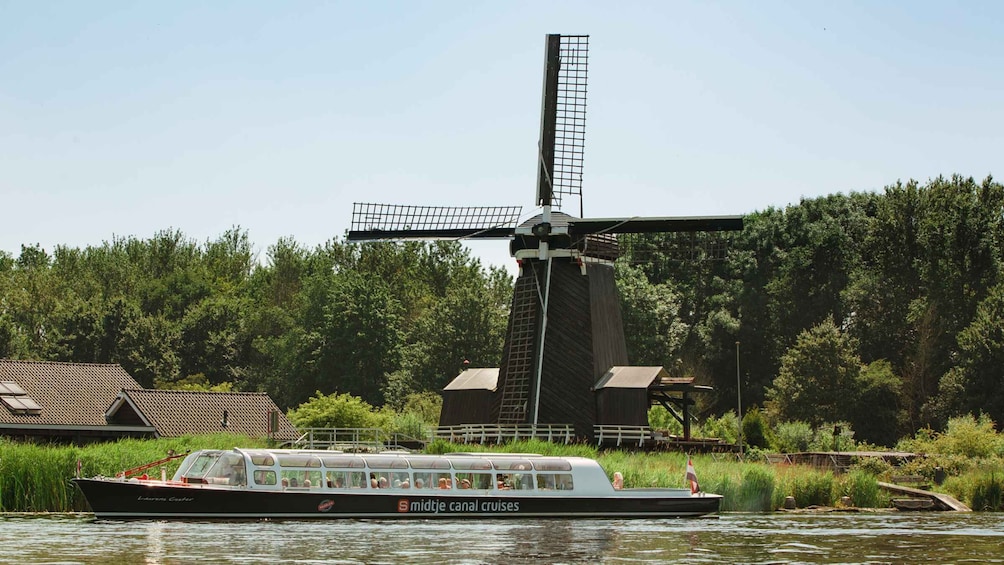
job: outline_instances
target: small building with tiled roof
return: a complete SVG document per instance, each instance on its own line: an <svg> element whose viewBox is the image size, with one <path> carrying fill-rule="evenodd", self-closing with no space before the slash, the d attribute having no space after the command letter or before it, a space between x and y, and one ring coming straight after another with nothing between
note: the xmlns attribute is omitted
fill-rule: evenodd
<svg viewBox="0 0 1004 565"><path fill-rule="evenodd" d="M68 441L79 443L117 439L127 437L143 437L152 435L155 430L150 425L134 424L112 426L105 420L104 413L109 403L123 389L139 388L138 383L118 364L94 364L0 359L0 434L13 438L63 442Z"/></svg>
<svg viewBox="0 0 1004 565"><path fill-rule="evenodd" d="M156 390L135 387L120 391L105 413L105 417L110 424L151 426L157 437L171 437L226 432L253 437L270 437L280 441L292 441L298 437L297 431L266 393Z"/></svg>

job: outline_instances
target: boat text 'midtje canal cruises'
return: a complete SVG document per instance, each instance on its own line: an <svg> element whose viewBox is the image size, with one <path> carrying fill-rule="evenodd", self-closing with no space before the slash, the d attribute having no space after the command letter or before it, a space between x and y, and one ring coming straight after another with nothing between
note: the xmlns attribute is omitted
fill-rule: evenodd
<svg viewBox="0 0 1004 565"><path fill-rule="evenodd" d="M227 450L202 450L187 455L172 479L102 477L74 479L98 519L177 518L205 519L228 518L262 519L403 518L470 518L593 517L648 518L698 516L718 512L722 496L683 489L615 488L596 460L576 457L551 457L525 454L461 453L444 455L382 454L357 454L311 450L239 449Z"/></svg>

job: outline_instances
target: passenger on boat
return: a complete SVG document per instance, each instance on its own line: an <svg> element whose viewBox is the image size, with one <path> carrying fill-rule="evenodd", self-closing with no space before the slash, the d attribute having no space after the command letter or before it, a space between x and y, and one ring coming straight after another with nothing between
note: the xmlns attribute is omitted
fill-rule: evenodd
<svg viewBox="0 0 1004 565"><path fill-rule="evenodd" d="M470 489L471 487L471 482L467 479L462 479L460 486L461 489Z"/></svg>
<svg viewBox="0 0 1004 565"><path fill-rule="evenodd" d="M371 488L375 488L373 489L379 488L379 484L376 478L374 477L370 480L371 485L370 483Z"/></svg>
<svg viewBox="0 0 1004 565"><path fill-rule="evenodd" d="M281 480L281 483L282 487L287 487L289 486L289 482L287 478L283 477Z"/></svg>
<svg viewBox="0 0 1004 565"><path fill-rule="evenodd" d="M410 486L410 482L406 479L407 480L402 481L400 485L400 488L405 489L409 489L411 485Z"/></svg>
<svg viewBox="0 0 1004 565"><path fill-rule="evenodd" d="M380 477L379 480L379 487L377 488L385 489L389 487L389 485L388 481L386 477Z"/></svg>
<svg viewBox="0 0 1004 565"><path fill-rule="evenodd" d="M340 488L338 489L344 488L344 482L343 478L340 476L335 479L334 484L334 488Z"/></svg>
<svg viewBox="0 0 1004 565"><path fill-rule="evenodd" d="M312 486L311 482L309 478L305 478L303 482L303 486L308 488Z"/></svg>
<svg viewBox="0 0 1004 565"><path fill-rule="evenodd" d="M621 490L623 487L623 475L619 472L615 472L613 475L613 488L616 490Z"/></svg>
<svg viewBox="0 0 1004 565"><path fill-rule="evenodd" d="M423 479L419 478L416 478L415 483L415 487L416 489L420 489L424 488L424 483Z"/></svg>
<svg viewBox="0 0 1004 565"><path fill-rule="evenodd" d="M439 489L448 489L450 488L448 482L446 478L440 478L438 483L439 485Z"/></svg>
<svg viewBox="0 0 1004 565"><path fill-rule="evenodd" d="M296 478L295 477L291 477L289 481L289 486L292 487L299 487L298 482Z"/></svg>

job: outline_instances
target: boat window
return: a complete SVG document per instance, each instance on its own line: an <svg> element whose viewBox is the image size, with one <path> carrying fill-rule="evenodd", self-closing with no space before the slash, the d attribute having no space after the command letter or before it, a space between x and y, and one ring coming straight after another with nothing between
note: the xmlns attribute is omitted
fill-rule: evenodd
<svg viewBox="0 0 1004 565"><path fill-rule="evenodd" d="M338 468L365 468L365 463L361 457L348 455L343 455L341 456L326 456L321 458L322 462L325 467Z"/></svg>
<svg viewBox="0 0 1004 565"><path fill-rule="evenodd" d="M537 488L543 490L573 490L572 474L552 473L541 473L537 475Z"/></svg>
<svg viewBox="0 0 1004 565"><path fill-rule="evenodd" d="M418 458L410 459L411 467L415 469L447 469L451 468L449 461L445 459L428 457L429 458Z"/></svg>
<svg viewBox="0 0 1004 565"><path fill-rule="evenodd" d="M571 465L568 461L561 459L541 459L532 461L534 468L539 471L571 471Z"/></svg>
<svg viewBox="0 0 1004 565"><path fill-rule="evenodd" d="M275 463L273 456L269 453L257 452L249 452L248 454L250 457L253 464L257 466L273 466Z"/></svg>
<svg viewBox="0 0 1004 565"><path fill-rule="evenodd" d="M451 473L433 473L433 488L442 489L448 490L453 488L453 481Z"/></svg>
<svg viewBox="0 0 1004 565"><path fill-rule="evenodd" d="M284 454L278 456L279 463L281 467L320 467L321 465L320 459L314 456L308 455L296 455Z"/></svg>
<svg viewBox="0 0 1004 565"><path fill-rule="evenodd" d="M406 472L393 472L391 475L390 483L393 488L410 489L411 487L410 473Z"/></svg>
<svg viewBox="0 0 1004 565"><path fill-rule="evenodd" d="M465 470L489 470L493 467L490 461L478 458L455 458L450 460L454 469Z"/></svg>
<svg viewBox="0 0 1004 565"><path fill-rule="evenodd" d="M184 479L203 478L219 457L222 451L199 451L188 456L182 463L175 475L174 480L180 481Z"/></svg>
<svg viewBox="0 0 1004 565"><path fill-rule="evenodd" d="M352 488L350 489L366 488L368 483L365 472L327 471L327 485L329 488L340 489Z"/></svg>
<svg viewBox="0 0 1004 565"><path fill-rule="evenodd" d="M435 484L435 480L432 473L426 472L415 472L412 488L417 489L424 489L433 488Z"/></svg>
<svg viewBox="0 0 1004 565"><path fill-rule="evenodd" d="M217 484L236 485L246 485L246 470L244 457L237 453L229 452L225 452L220 454L216 462L204 475L206 482Z"/></svg>
<svg viewBox="0 0 1004 565"><path fill-rule="evenodd" d="M379 469L393 469L408 468L408 460L402 457L388 456L373 456L366 458L366 463L370 468Z"/></svg>
<svg viewBox="0 0 1004 565"><path fill-rule="evenodd" d="M533 482L532 475L528 473L498 473L496 476L496 487L500 490L533 490Z"/></svg>
<svg viewBox="0 0 1004 565"><path fill-rule="evenodd" d="M500 470L531 470L531 464L529 460L521 459L492 459L491 462L495 469Z"/></svg>
<svg viewBox="0 0 1004 565"><path fill-rule="evenodd" d="M456 473L454 483L456 489L489 489L493 488L492 475L489 473Z"/></svg>
<svg viewBox="0 0 1004 565"><path fill-rule="evenodd" d="M264 485L276 485L277 480L275 471L267 470L255 470L253 475L255 484Z"/></svg>
<svg viewBox="0 0 1004 565"><path fill-rule="evenodd" d="M291 471L284 470L281 472L282 482L282 486L286 487L309 488L318 488L322 483L322 476L321 471Z"/></svg>
<svg viewBox="0 0 1004 565"><path fill-rule="evenodd" d="M370 472L370 484L371 488L378 488L383 489L390 488L391 485L389 473L385 471Z"/></svg>

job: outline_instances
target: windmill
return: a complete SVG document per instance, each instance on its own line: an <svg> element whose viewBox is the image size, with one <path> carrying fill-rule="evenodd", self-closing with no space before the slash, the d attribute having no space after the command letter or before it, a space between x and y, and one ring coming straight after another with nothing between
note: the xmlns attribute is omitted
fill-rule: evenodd
<svg viewBox="0 0 1004 565"><path fill-rule="evenodd" d="M591 438L596 417L593 387L610 367L628 365L624 333L613 273L613 261L618 257L617 234L742 230L742 217L666 217L582 218L581 200L588 65L588 36L551 34L546 36L545 67L537 173L536 204L541 212L520 224L521 206L471 207L413 206L355 203L348 241L439 239L510 239L510 251L519 263L501 363L489 408L470 418L470 424L522 425L573 424L577 436ZM561 211L562 202L573 196L580 200L579 218Z"/></svg>

